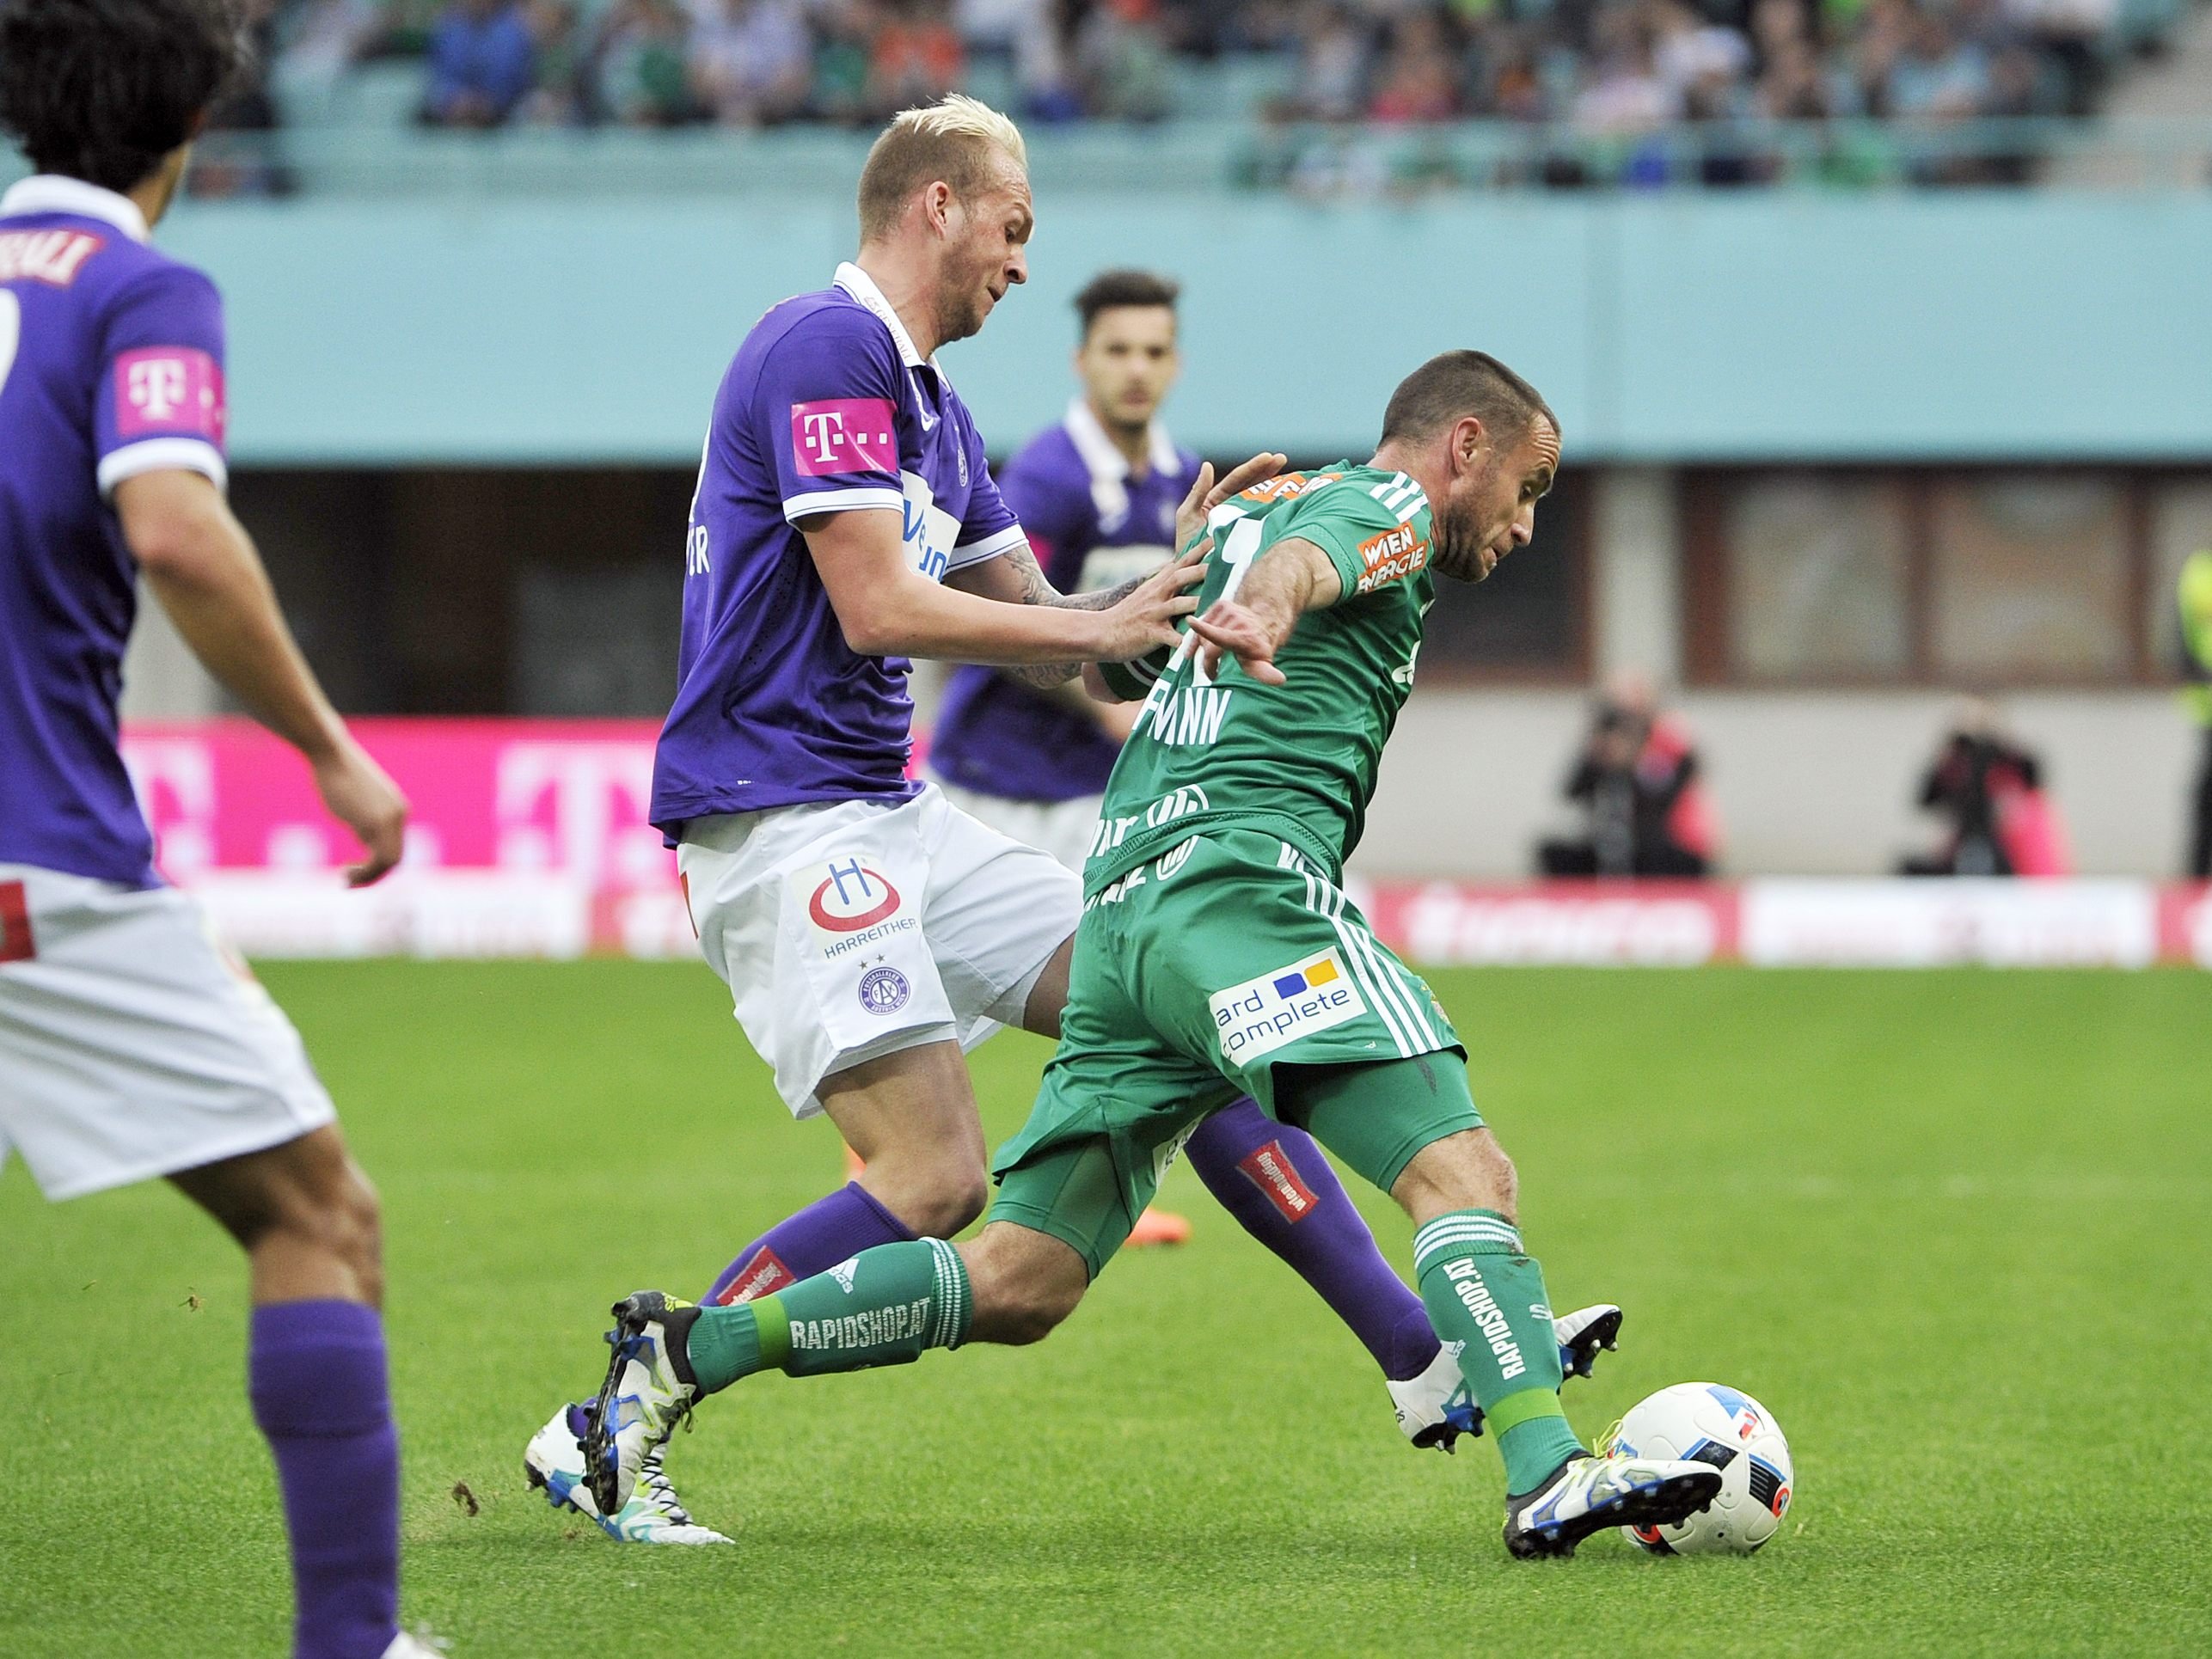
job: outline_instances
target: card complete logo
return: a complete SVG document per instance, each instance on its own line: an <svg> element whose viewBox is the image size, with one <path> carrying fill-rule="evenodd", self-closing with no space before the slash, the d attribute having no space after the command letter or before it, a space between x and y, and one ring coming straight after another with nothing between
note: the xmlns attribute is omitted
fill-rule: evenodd
<svg viewBox="0 0 2212 1659"><path fill-rule="evenodd" d="M1223 1060L1240 1065L1274 1051L1303 1038L1346 1023L1367 1013L1367 1005L1334 951L1326 951L1216 994L1209 1001Z"/></svg>

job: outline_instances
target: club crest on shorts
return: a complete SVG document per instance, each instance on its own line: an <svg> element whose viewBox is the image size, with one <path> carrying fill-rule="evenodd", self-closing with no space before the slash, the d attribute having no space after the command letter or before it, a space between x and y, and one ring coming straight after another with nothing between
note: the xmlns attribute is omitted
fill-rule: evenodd
<svg viewBox="0 0 2212 1659"><path fill-rule="evenodd" d="M871 970L860 982L858 995L862 1007L870 1013L888 1016L904 1007L910 995L910 983L904 975L895 969L885 966Z"/></svg>
<svg viewBox="0 0 2212 1659"><path fill-rule="evenodd" d="M1325 951L1215 994L1209 1001L1223 1060L1241 1065L1306 1037L1353 1020L1367 1013L1367 1006L1336 951Z"/></svg>

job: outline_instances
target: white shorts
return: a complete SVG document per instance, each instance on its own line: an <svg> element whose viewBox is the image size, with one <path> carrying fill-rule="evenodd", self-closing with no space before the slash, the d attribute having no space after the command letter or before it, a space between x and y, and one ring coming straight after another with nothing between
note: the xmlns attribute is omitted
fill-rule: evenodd
<svg viewBox="0 0 2212 1659"><path fill-rule="evenodd" d="M691 821L677 856L688 905L707 960L732 991L736 1016L754 1048L774 1069L778 1092L797 1117L820 1112L817 1087L824 1077L892 1052L951 1039L970 1050L1020 1014L1039 976L1080 920L1080 880L1049 857L992 830L951 805L934 785L896 805L868 800L814 804Z"/></svg>
<svg viewBox="0 0 2212 1659"><path fill-rule="evenodd" d="M218 940L199 901L172 889L140 890L30 866L0 864L0 1164L18 1149L46 1196L57 1201L181 1171L284 1143L334 1121L334 1111L293 1027L237 957Z"/></svg>
<svg viewBox="0 0 2212 1659"><path fill-rule="evenodd" d="M1088 857L1103 805L1103 795L1083 796L1055 802L1026 801L982 793L947 783L940 784L944 794L953 805L985 824L1017 841L1048 853L1066 867L1080 874Z"/></svg>

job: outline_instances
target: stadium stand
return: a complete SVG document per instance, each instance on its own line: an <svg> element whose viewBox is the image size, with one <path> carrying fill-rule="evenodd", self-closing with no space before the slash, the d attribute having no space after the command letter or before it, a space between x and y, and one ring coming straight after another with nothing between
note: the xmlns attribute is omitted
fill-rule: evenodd
<svg viewBox="0 0 2212 1659"><path fill-rule="evenodd" d="M1289 191L1307 196L1400 197L1451 188L2019 185L2050 176L2205 181L2212 135L2208 113L2153 99L2139 116L2114 89L2158 74L2201 13L2178 0L1448 0L1444 4L1248 0L258 0L265 82L236 98L193 184L201 195L417 189L458 175L496 191L664 183L720 187L770 174L787 187L848 179L863 131L890 110L956 87L1019 113L1036 138L1039 180ZM428 127L472 128L466 151Z"/></svg>

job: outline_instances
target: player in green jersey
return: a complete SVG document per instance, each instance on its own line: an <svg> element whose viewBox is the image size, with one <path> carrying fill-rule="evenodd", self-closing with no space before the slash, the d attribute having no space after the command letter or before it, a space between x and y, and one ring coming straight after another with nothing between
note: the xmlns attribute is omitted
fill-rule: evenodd
<svg viewBox="0 0 2212 1659"><path fill-rule="evenodd" d="M1089 864L1061 1041L1027 1125L997 1156L1000 1195L977 1240L894 1244L864 1252L826 1274L744 1305L695 1308L643 1291L616 1306L615 1351L587 1452L602 1509L619 1510L642 1460L701 1397L764 1368L807 1375L910 1361L928 1347L1038 1341L1068 1315L1125 1237L1177 1149L1204 1115L1243 1093L1305 1129L1412 1215L1416 1277L1431 1315L1506 1463L1506 1546L1516 1557L1568 1554L1602 1527L1666 1523L1708 1505L1721 1479L1706 1464L1591 1454L1569 1429L1557 1396L1562 1375L1544 1278L1518 1234L1514 1168L1473 1106L1461 1043L1426 987L1375 938L1338 883L1375 789L1382 751L1412 683L1435 573L1474 583L1527 541L1560 456L1558 421L1535 389L1486 354L1460 351L1431 360L1397 388L1373 461L1278 477L1222 505L1206 529L1204 605L1173 653L1100 675L1092 689L1145 701L1112 775Z"/></svg>

